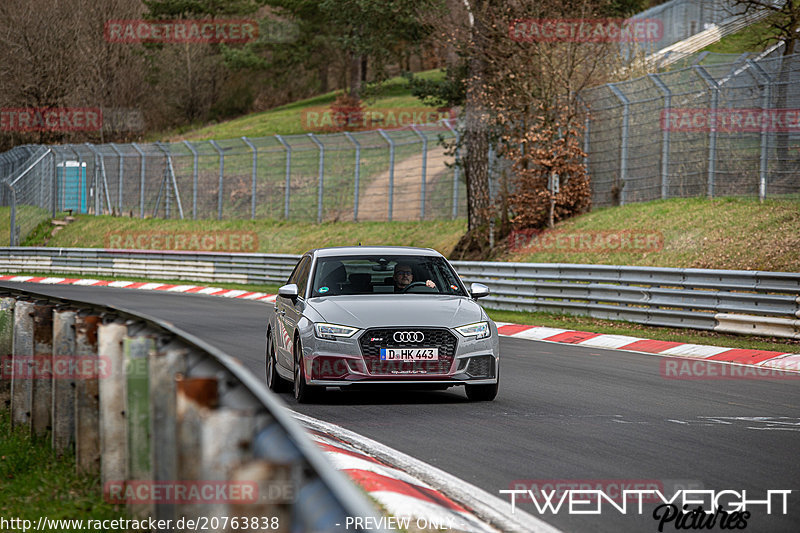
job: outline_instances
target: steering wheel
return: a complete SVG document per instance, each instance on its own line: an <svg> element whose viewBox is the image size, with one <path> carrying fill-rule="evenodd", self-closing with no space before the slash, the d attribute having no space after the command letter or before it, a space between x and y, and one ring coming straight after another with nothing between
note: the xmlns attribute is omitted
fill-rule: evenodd
<svg viewBox="0 0 800 533"><path fill-rule="evenodd" d="M411 283L404 288L401 292L401 293L405 293L411 288L417 286L426 286L426 282L421 281L417 281Z"/></svg>

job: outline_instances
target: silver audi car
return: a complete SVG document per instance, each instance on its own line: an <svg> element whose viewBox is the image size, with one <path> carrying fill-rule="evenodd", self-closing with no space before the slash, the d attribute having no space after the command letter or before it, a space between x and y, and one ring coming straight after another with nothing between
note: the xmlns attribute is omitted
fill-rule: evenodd
<svg viewBox="0 0 800 533"><path fill-rule="evenodd" d="M313 249L302 256L285 285L280 288L267 324L266 381L270 389L277 392L287 390L291 382L297 402L309 402L328 387L350 388L401 385L416 388L445 389L464 384L467 397L475 401L492 401L497 394L499 379L499 340L496 326L476 300L490 292L485 285L474 283L467 289L448 261L435 250L405 247L357 247Z"/></svg>

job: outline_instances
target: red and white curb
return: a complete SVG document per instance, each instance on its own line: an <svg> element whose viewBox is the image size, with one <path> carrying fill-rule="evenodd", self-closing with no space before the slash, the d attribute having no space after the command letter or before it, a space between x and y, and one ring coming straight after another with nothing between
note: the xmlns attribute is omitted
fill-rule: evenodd
<svg viewBox="0 0 800 533"><path fill-rule="evenodd" d="M292 413L306 428L310 435L333 465L360 486L392 516L397 518L399 527L408 530L431 530L460 531L472 533L496 533L500 531L554 533L560 531L541 520L517 508L512 512L510 503L419 460L334 424L318 420L299 413ZM446 487L458 494L459 504L434 487Z"/></svg>
<svg viewBox="0 0 800 533"><path fill-rule="evenodd" d="M532 340L641 353L755 366L783 370L800 370L800 353L795 353L733 348L646 339L622 335L602 334L538 326L522 325L498 322L498 333L503 336Z"/></svg>
<svg viewBox="0 0 800 533"><path fill-rule="evenodd" d="M499 335L518 338L632 352L754 366L779 370L800 371L800 353L778 352L761 350L741 349L654 340L621 335L601 334L555 328L497 322ZM189 285L179 285L150 282L117 281L17 275L0 275L0 281L24 282L55 285L104 286L108 287L195 294L241 299L271 303L275 301L277 295L236 289Z"/></svg>
<svg viewBox="0 0 800 533"><path fill-rule="evenodd" d="M92 279L83 279L52 277L44 277L9 275L1 275L0 281L23 282L56 285L72 285L96 287L100 286L155 291L164 291L176 293L187 293L268 302L274 302L276 295L260 292L255 292L243 290L191 285L166 284L154 282L113 281Z"/></svg>

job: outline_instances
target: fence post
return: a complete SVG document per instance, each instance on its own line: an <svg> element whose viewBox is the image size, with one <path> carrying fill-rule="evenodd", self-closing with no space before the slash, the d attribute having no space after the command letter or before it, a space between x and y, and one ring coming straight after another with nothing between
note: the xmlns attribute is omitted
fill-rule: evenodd
<svg viewBox="0 0 800 533"><path fill-rule="evenodd" d="M251 196L251 219L255 219L256 207L256 197L257 175L257 147L249 141L246 136L242 136L241 138L243 142L249 146L252 151L252 173Z"/></svg>
<svg viewBox="0 0 800 533"><path fill-rule="evenodd" d="M417 129L416 125L412 124L411 129L422 139L422 156L421 179L421 191L420 214L420 220L425 220L426 187L427 154L427 147L428 141L427 137Z"/></svg>
<svg viewBox="0 0 800 533"><path fill-rule="evenodd" d="M449 120L445 120L444 123L449 130L453 133L455 140L454 162L453 185L452 208L452 219L456 219L458 214L458 192L459 172L460 168L459 164L460 146L460 135L456 129L454 129Z"/></svg>
<svg viewBox="0 0 800 533"><path fill-rule="evenodd" d="M193 155L193 179L192 200L193 198L192 215L193 219L197 219L197 205L198 183L198 154L196 150L193 146L188 140L184 140L183 142L191 152Z"/></svg>
<svg viewBox="0 0 800 533"><path fill-rule="evenodd" d="M392 221L393 207L394 168L395 166L395 143L388 134L382 129L378 129L379 134L386 140L390 148L389 186L388 195L388 221Z"/></svg>
<svg viewBox="0 0 800 533"><path fill-rule="evenodd" d="M719 86L710 74L700 65L694 65L693 69L707 85L711 92L711 109L710 107L711 125L709 132L708 173L707 176L707 194L709 198L713 198L715 185L714 181L715 177L716 159L717 125L716 125L719 94Z"/></svg>
<svg viewBox="0 0 800 533"><path fill-rule="evenodd" d="M291 175L292 150L290 145L285 141L281 135L275 135L276 139L282 144L286 151L285 176L285 187L284 210L284 218L289 219L290 197Z"/></svg>
<svg viewBox="0 0 800 533"><path fill-rule="evenodd" d="M180 194L177 184L170 149L164 147L163 143L157 141L156 146L164 153L167 160L167 166L165 170L165 174L168 172L173 191L178 209L180 219L183 220L184 216ZM170 218L170 205L169 184L164 183L166 203L166 218ZM166 182L166 175L163 180Z"/></svg>
<svg viewBox="0 0 800 533"><path fill-rule="evenodd" d="M72 376L68 378L54 379L52 395L52 447L59 456L71 452L71 448L75 443L75 410L74 405L76 381L77 376ZM53 356L66 364L73 361L76 353L75 334L75 312L56 310L53 317Z"/></svg>
<svg viewBox="0 0 800 533"><path fill-rule="evenodd" d="M97 376L90 376L80 375L76 381L75 396L75 419L76 467L78 471L94 472L99 473L100 469L99 387ZM97 330L101 320L101 316L81 313L76 316L75 324L76 336L76 355L79 359L81 365L88 365L97 369L98 357Z"/></svg>
<svg viewBox="0 0 800 533"><path fill-rule="evenodd" d="M26 426L30 429L32 406L32 382L34 346L33 335L33 302L17 300L14 310L14 325L11 388L11 416L12 426Z"/></svg>
<svg viewBox="0 0 800 533"><path fill-rule="evenodd" d="M126 401L127 393L122 344L128 328L124 323L115 322L102 325L98 328L98 346L101 357L100 365L104 370L99 386L100 412L101 452L103 457L101 479L104 488L109 482L120 483L128 478L127 417Z"/></svg>
<svg viewBox="0 0 800 533"><path fill-rule="evenodd" d="M144 219L144 209L145 169L146 161L145 154L139 147L136 143L132 143L133 148L139 153L140 157L140 218Z"/></svg>
<svg viewBox="0 0 800 533"><path fill-rule="evenodd" d="M354 203L353 220L358 221L359 194L360 178L360 157L361 145L350 132L345 131L344 134L355 146L355 166L354 181L355 179L354 188Z"/></svg>
<svg viewBox="0 0 800 533"><path fill-rule="evenodd" d="M576 100L580 102L584 109L586 114L584 121L584 137L583 150L584 152L583 163L588 175L589 167L590 134L591 119L589 107L579 93L575 93Z"/></svg>
<svg viewBox="0 0 800 533"><path fill-rule="evenodd" d="M626 187L628 175L628 152L629 124L630 106L629 101L622 91L617 88L615 84L607 84L623 105L623 118L621 132L620 159L620 184L619 205L625 205L627 196Z"/></svg>
<svg viewBox="0 0 800 533"><path fill-rule="evenodd" d="M58 165L57 161L58 151L53 146L53 165L51 177L51 185L52 183L51 192L52 196L51 203L51 218L55 218L57 209L58 186L57 179L57 171Z"/></svg>
<svg viewBox="0 0 800 533"><path fill-rule="evenodd" d="M10 227L9 246L15 246L16 226L16 192L14 188L11 184L4 182L3 184L10 192Z"/></svg>
<svg viewBox="0 0 800 533"><path fill-rule="evenodd" d="M209 140L210 144L218 151L219 155L219 170L218 193L218 220L222 220L223 204L223 197L224 175L224 153L222 149L215 140Z"/></svg>
<svg viewBox="0 0 800 533"><path fill-rule="evenodd" d="M31 427L34 435L43 436L52 428L52 382L60 378L57 374L60 369L60 365L56 365L53 348L53 312L56 306L46 303L34 304L33 315L33 326L34 366L32 398Z"/></svg>
<svg viewBox="0 0 800 533"><path fill-rule="evenodd" d="M655 85L660 89L664 96L664 104L662 112L661 124L662 134L661 169L661 198L665 200L668 196L668 183L670 144L670 130L668 126L669 114L671 107L671 100L672 92L662 80L655 73L648 75Z"/></svg>
<svg viewBox="0 0 800 533"><path fill-rule="evenodd" d="M759 199L762 203L766 199L766 194L768 167L768 146L769 140L768 125L768 121L762 119L761 124L760 151L759 178ZM759 65L753 61L748 59L746 63L751 67L751 71L755 72L754 77L758 83L763 85L762 94L762 102L761 106L763 113L772 108L771 107L772 79L766 71Z"/></svg>
<svg viewBox="0 0 800 533"><path fill-rule="evenodd" d="M103 155L92 145L88 142L84 145L94 154L95 158L94 178L95 184L95 216L99 216L101 213L101 190L100 178L102 175L102 187L104 190L108 210L111 211L111 206L107 183L106 174ZM98 160L99 162L99 170L98 167Z"/></svg>
<svg viewBox="0 0 800 533"><path fill-rule="evenodd" d="M116 143L110 143L111 147L118 156L118 199L117 206L118 214L121 215L122 213L123 187L123 174L124 170L123 157L124 157L121 151L117 147Z"/></svg>
<svg viewBox="0 0 800 533"><path fill-rule="evenodd" d="M316 144L319 150L318 187L317 223L321 223L323 215L324 169L324 159L325 151L324 146L313 133L308 133L308 137Z"/></svg>
<svg viewBox="0 0 800 533"><path fill-rule="evenodd" d="M6 409L10 406L11 392L11 370L13 367L13 357L14 311L15 299L10 297L4 297L0 299L0 409Z"/></svg>

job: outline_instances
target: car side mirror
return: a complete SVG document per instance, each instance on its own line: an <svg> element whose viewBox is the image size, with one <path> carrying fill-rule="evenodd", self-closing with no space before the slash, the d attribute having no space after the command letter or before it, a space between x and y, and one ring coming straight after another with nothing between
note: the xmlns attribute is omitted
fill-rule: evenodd
<svg viewBox="0 0 800 533"><path fill-rule="evenodd" d="M282 286L278 289L278 295L282 297L288 298L294 302L297 300L299 293L298 286L293 283Z"/></svg>
<svg viewBox="0 0 800 533"><path fill-rule="evenodd" d="M489 295L490 291L489 287L483 284L479 283L472 283L470 287L470 293L473 298L476 299Z"/></svg>

